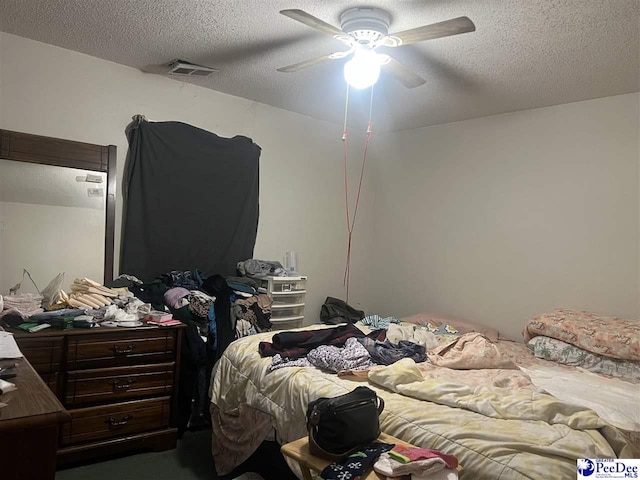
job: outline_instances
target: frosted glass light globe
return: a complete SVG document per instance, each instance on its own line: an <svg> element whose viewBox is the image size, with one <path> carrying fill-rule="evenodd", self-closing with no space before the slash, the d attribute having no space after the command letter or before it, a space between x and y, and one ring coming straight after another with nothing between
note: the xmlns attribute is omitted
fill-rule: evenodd
<svg viewBox="0 0 640 480"><path fill-rule="evenodd" d="M380 74L380 59L373 49L366 47L362 47L356 49L352 59L347 62L344 67L344 77L346 82L351 86L357 89L362 89L370 87L376 83Z"/></svg>

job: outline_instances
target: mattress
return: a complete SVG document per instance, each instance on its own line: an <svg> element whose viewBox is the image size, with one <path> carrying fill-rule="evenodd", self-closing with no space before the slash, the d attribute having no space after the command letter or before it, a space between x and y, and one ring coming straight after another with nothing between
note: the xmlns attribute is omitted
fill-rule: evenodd
<svg viewBox="0 0 640 480"><path fill-rule="evenodd" d="M455 454L464 468L461 479L556 479L575 478L577 458L614 458L624 454L629 446L624 435L599 417L593 410L564 402L538 390L515 365L531 366L545 361L535 358L525 345L504 341L497 343L502 355L513 362L512 368L455 370L426 363L417 364L407 359L388 366L375 368L363 377L343 377L311 367L291 367L269 372L270 358L261 358L258 352L258 342L270 340L274 333L265 333L237 340L230 345L214 368L211 386L211 397L214 428L213 449L218 474L225 474L248 456L270 431L281 444L306 436L305 415L307 403L320 397L332 397L346 393L363 384L375 390L385 400L385 408L380 418L382 431L413 444Z"/></svg>

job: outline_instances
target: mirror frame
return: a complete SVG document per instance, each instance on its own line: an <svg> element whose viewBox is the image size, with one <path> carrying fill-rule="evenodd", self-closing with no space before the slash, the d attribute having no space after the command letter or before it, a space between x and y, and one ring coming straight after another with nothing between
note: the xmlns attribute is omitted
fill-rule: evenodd
<svg viewBox="0 0 640 480"><path fill-rule="evenodd" d="M106 173L106 204L105 227L104 284L113 281L114 267L115 204L116 174L116 158L117 150L115 145L104 146L18 132L0 129L0 158L15 161L66 167Z"/></svg>

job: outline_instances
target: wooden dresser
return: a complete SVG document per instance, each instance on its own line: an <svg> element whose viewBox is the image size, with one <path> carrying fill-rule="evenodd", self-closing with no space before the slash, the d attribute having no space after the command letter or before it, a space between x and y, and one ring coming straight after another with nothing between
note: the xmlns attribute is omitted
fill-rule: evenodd
<svg viewBox="0 0 640 480"><path fill-rule="evenodd" d="M49 329L34 334L13 330L17 343L25 356L70 414L72 420L62 427L59 438L58 465L95 458L104 454L110 455L140 449L164 450L175 448L177 439L176 416L176 404L181 341L183 326L171 327L108 328L58 330Z"/></svg>
<svg viewBox="0 0 640 480"><path fill-rule="evenodd" d="M59 401L47 387L26 359L16 360L1 360L0 365L5 366L16 364L15 377L7 380L16 385L17 389L1 395L0 400L7 406L0 408L0 467L3 479L25 479L54 480L56 465L56 453L61 425L71 419ZM37 461L29 461L28 458L37 458Z"/></svg>

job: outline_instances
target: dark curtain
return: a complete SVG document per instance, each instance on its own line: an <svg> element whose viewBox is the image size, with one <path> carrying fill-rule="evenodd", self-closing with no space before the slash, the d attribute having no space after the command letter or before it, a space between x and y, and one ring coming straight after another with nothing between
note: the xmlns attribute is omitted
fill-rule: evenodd
<svg viewBox="0 0 640 480"><path fill-rule="evenodd" d="M252 257L257 231L259 208L259 160L261 148L246 137L225 138L180 122L152 122L136 119L127 129L129 148L123 181L124 206L120 272L134 275L144 281L153 280L164 272L200 269L206 275L217 273L226 276L235 275L237 262Z"/></svg>

